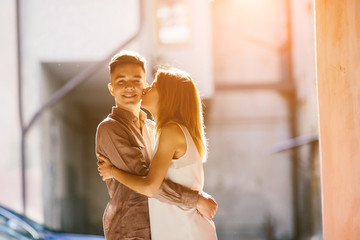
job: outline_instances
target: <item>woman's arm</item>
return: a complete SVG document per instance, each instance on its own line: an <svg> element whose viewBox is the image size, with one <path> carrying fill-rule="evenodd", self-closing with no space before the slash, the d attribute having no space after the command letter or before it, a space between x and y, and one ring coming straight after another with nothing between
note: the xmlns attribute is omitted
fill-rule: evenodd
<svg viewBox="0 0 360 240"><path fill-rule="evenodd" d="M156 193L164 179L171 162L176 151L179 147L184 137L181 129L175 124L168 124L163 127L159 137L159 142L157 151L151 163L150 169L148 175L144 177L142 176L136 176L125 172L115 167L106 159L98 157L104 161L98 163L99 167L98 169L100 173L104 180L114 178L123 184L137 192L147 196L152 197Z"/></svg>

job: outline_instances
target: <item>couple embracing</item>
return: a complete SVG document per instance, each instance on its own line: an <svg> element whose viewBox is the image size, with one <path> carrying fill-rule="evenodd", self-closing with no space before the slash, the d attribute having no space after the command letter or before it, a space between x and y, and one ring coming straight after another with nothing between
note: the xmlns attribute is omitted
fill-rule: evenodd
<svg viewBox="0 0 360 240"><path fill-rule="evenodd" d="M206 143L203 124L201 100L194 82L188 74L178 69L159 69L151 86L147 86L145 79L146 64L145 59L136 52L122 51L111 59L109 66L110 76L109 91L114 98L116 105L112 110L111 114L99 124L96 136L96 149L99 173L106 183L110 197L103 219L105 237L110 240L127 239L139 239L168 240L172 239L191 240L208 240L217 239L216 235L215 226L212 220L217 210L217 204L212 197L202 192L204 179L202 163L206 156ZM148 120L145 113L140 109L140 105L151 113L155 122Z"/></svg>

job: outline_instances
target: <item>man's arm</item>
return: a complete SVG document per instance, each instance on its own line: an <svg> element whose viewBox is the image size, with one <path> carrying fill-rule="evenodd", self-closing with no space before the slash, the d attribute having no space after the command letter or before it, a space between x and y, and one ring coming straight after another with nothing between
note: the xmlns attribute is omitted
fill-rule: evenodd
<svg viewBox="0 0 360 240"><path fill-rule="evenodd" d="M163 202L164 202L184 208L196 208L196 205L198 201L199 196L199 192L179 184L167 179L164 179L159 189L153 197Z"/></svg>
<svg viewBox="0 0 360 240"><path fill-rule="evenodd" d="M141 150L139 146L135 146L131 145L129 139L128 135L126 131L110 122L107 122L102 124L98 127L97 136L96 152L109 159L114 166L122 170L138 175L143 175L147 173L147 171L144 157ZM99 162L102 160L98 158Z"/></svg>
<svg viewBox="0 0 360 240"><path fill-rule="evenodd" d="M179 184L173 182L165 178L163 182L159 189L153 197L159 200L159 201L178 206L182 208L196 208L200 214L209 219L212 219L215 215L218 207L216 202L213 197L206 193L200 193L197 191L192 190L186 187Z"/></svg>

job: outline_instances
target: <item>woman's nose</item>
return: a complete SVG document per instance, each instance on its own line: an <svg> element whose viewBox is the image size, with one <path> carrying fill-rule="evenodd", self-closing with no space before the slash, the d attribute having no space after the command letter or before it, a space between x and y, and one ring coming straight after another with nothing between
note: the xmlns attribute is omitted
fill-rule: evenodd
<svg viewBox="0 0 360 240"><path fill-rule="evenodd" d="M151 87L150 86L144 89L143 90L142 94L144 95L148 92L150 91Z"/></svg>

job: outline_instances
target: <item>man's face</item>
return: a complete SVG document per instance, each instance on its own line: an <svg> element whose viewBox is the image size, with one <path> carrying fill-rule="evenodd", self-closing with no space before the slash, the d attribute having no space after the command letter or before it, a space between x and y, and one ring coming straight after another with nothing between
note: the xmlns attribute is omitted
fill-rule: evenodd
<svg viewBox="0 0 360 240"><path fill-rule="evenodd" d="M111 82L108 86L112 96L114 96L117 106L123 108L131 110L139 105L142 97L142 92L145 86L145 74L143 69L139 65L135 64L123 64L116 67L111 74Z"/></svg>

